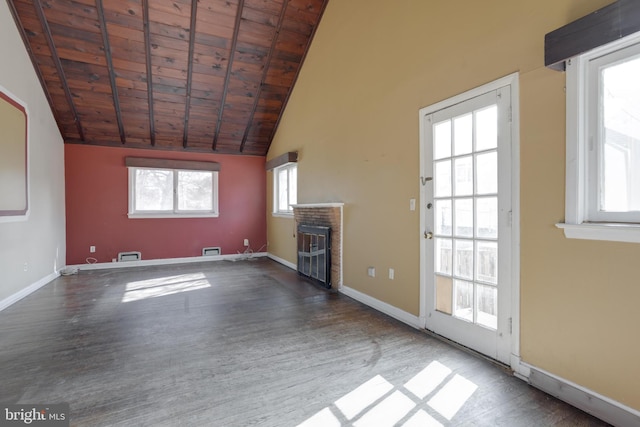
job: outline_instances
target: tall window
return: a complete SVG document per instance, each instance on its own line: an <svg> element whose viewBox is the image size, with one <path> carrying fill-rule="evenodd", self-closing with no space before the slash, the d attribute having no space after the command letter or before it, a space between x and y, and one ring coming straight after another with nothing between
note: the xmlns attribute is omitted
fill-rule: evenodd
<svg viewBox="0 0 640 427"><path fill-rule="evenodd" d="M218 217L218 188L217 171L206 171L129 167L129 217Z"/></svg>
<svg viewBox="0 0 640 427"><path fill-rule="evenodd" d="M297 163L288 163L284 165L274 169L274 207L273 212L277 214L293 214L293 205L297 203Z"/></svg>
<svg viewBox="0 0 640 427"><path fill-rule="evenodd" d="M640 36L636 35L598 48L572 59L567 66L567 184L566 223L570 225L581 225L585 231L589 227L588 235L580 235L579 229L567 237L589 238L609 240L640 241L640 229L630 231L639 234L635 237L617 238L611 234L593 235L593 230L609 230L618 235L621 227L627 226L626 233L640 225L640 78Z"/></svg>

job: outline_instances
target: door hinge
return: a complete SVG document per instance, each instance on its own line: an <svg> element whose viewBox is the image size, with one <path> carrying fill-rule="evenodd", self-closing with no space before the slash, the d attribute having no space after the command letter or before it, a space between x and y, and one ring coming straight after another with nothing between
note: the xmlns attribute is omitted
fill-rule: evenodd
<svg viewBox="0 0 640 427"><path fill-rule="evenodd" d="M507 218L508 226L511 227L513 222L513 212L511 209L509 212L508 210Z"/></svg>
<svg viewBox="0 0 640 427"><path fill-rule="evenodd" d="M513 320L511 316L508 320L508 325L509 333L512 334L513 324L512 320Z"/></svg>

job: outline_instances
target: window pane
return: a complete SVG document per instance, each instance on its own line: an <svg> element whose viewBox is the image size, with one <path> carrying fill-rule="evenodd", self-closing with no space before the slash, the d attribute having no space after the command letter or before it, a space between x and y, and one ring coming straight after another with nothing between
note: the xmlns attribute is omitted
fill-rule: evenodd
<svg viewBox="0 0 640 427"><path fill-rule="evenodd" d="M477 213L476 220L476 237L483 238L497 238L498 234L498 202L496 197L488 197L484 198L480 198L476 199L476 209Z"/></svg>
<svg viewBox="0 0 640 427"><path fill-rule="evenodd" d="M498 264L497 242L477 241L476 246L477 272L477 280L489 283L497 284Z"/></svg>
<svg viewBox="0 0 640 427"><path fill-rule="evenodd" d="M497 138L498 134L497 121L497 105L491 105L493 106L475 112L476 126L476 151L480 151L497 147Z"/></svg>
<svg viewBox="0 0 640 427"><path fill-rule="evenodd" d="M289 204L288 209L290 210L292 209L291 205L297 204L297 166L293 165L290 169L289 178Z"/></svg>
<svg viewBox="0 0 640 427"><path fill-rule="evenodd" d="M477 194L494 194L498 192L498 182L497 151L492 151L487 153L481 154L476 156L477 184Z"/></svg>
<svg viewBox="0 0 640 427"><path fill-rule="evenodd" d="M455 159L454 163L455 183L455 188L454 192L456 196L460 196L471 195L473 192L473 162L471 156Z"/></svg>
<svg viewBox="0 0 640 427"><path fill-rule="evenodd" d="M451 239L446 239L436 238L436 272L444 274L451 275L452 273L452 243Z"/></svg>
<svg viewBox="0 0 640 427"><path fill-rule="evenodd" d="M451 156L451 122L452 121L448 120L434 125L434 159L439 159Z"/></svg>
<svg viewBox="0 0 640 427"><path fill-rule="evenodd" d="M445 160L447 161L436 162L435 165L435 192L434 190L435 197L447 197L451 196L451 160Z"/></svg>
<svg viewBox="0 0 640 427"><path fill-rule="evenodd" d="M208 171L178 171L178 184L177 188L178 194L178 210L183 211L211 211L213 208L213 173Z"/></svg>
<svg viewBox="0 0 640 427"><path fill-rule="evenodd" d="M454 293L455 299L455 309L454 314L455 316L471 322L473 321L473 284L465 281L455 280L454 285L455 289Z"/></svg>
<svg viewBox="0 0 640 427"><path fill-rule="evenodd" d="M451 315L452 313L453 282L451 277L445 277L436 275L436 310L447 314Z"/></svg>
<svg viewBox="0 0 640 427"><path fill-rule="evenodd" d="M497 299L498 295L497 288L493 286L477 285L477 323L492 329L497 329L497 307L498 309Z"/></svg>
<svg viewBox="0 0 640 427"><path fill-rule="evenodd" d="M454 151L455 155L467 154L472 152L472 141L473 121L472 114L468 114L454 119Z"/></svg>
<svg viewBox="0 0 640 427"><path fill-rule="evenodd" d="M455 271L455 275L462 278L473 279L473 241L469 240L455 240L455 254L454 259Z"/></svg>
<svg viewBox="0 0 640 427"><path fill-rule="evenodd" d="M602 91L604 138L603 146L601 150L602 159L600 162L602 187L599 199L601 211L618 212L640 211L640 152L640 78L640 56L602 69Z"/></svg>
<svg viewBox="0 0 640 427"><path fill-rule="evenodd" d="M473 214L473 199L457 199L455 202L455 235L459 237L473 237L473 225L474 221Z"/></svg>
<svg viewBox="0 0 640 427"><path fill-rule="evenodd" d="M167 170L145 169L135 169L135 211L173 211L173 171Z"/></svg>
<svg viewBox="0 0 640 427"><path fill-rule="evenodd" d="M289 189L288 188L288 173L287 169L280 169L278 172L278 211L284 211L288 210L288 197L287 197Z"/></svg>
<svg viewBox="0 0 640 427"><path fill-rule="evenodd" d="M437 235L441 235L450 236L452 232L452 224L451 199L445 200L437 200L435 203L435 231Z"/></svg>

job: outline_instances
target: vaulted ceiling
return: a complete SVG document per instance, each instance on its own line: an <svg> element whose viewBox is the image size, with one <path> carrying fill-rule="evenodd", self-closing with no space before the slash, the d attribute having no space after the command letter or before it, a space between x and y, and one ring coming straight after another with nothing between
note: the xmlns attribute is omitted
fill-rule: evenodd
<svg viewBox="0 0 640 427"><path fill-rule="evenodd" d="M71 143L255 155L266 155L279 121L328 0L8 0L65 142Z"/></svg>

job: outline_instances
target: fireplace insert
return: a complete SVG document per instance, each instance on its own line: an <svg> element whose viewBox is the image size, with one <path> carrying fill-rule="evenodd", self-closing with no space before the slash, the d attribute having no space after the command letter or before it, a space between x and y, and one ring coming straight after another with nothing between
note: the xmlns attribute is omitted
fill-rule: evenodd
<svg viewBox="0 0 640 427"><path fill-rule="evenodd" d="M331 288L331 227L308 225L299 225L297 230L297 241L298 259L297 268L300 275L307 277L326 288Z"/></svg>

